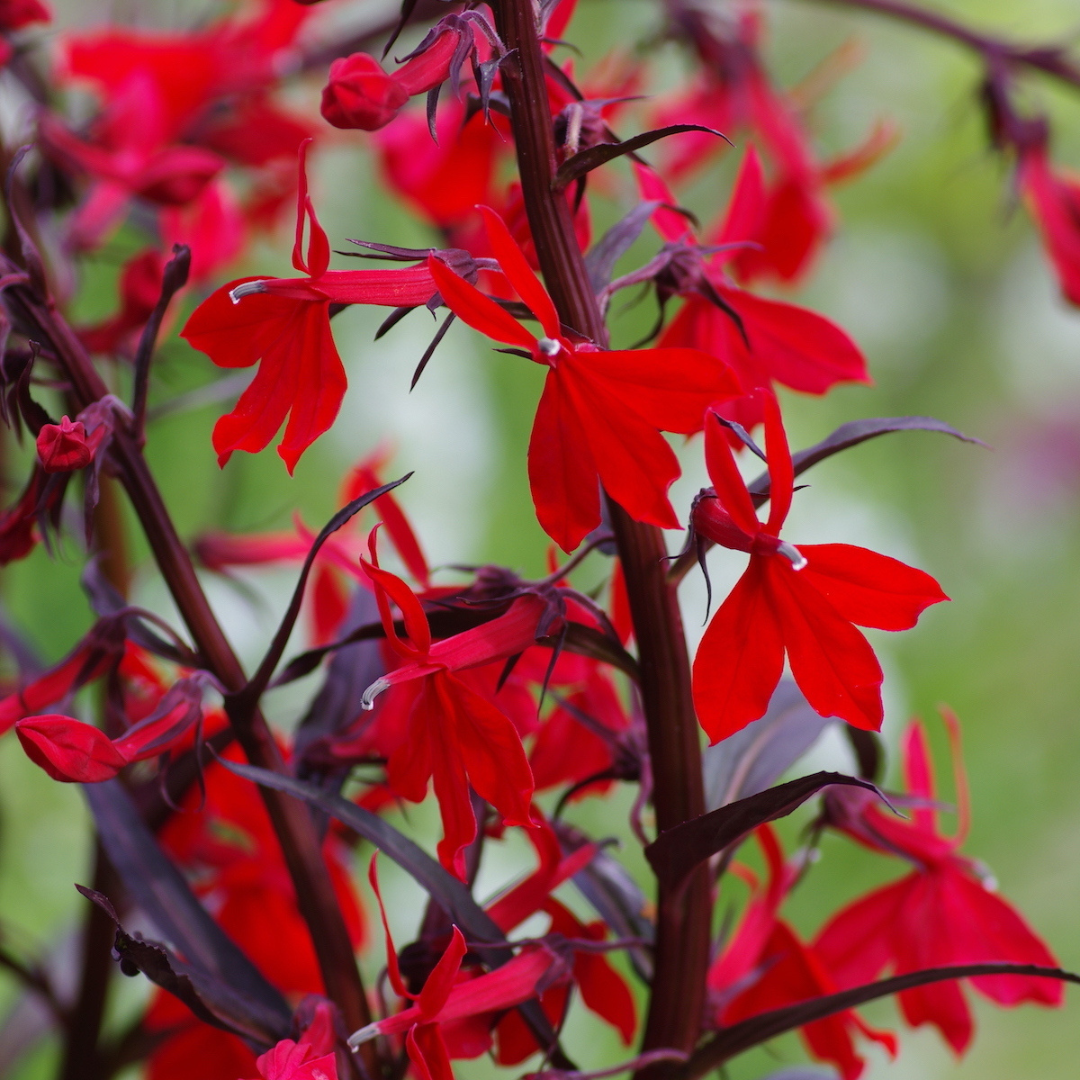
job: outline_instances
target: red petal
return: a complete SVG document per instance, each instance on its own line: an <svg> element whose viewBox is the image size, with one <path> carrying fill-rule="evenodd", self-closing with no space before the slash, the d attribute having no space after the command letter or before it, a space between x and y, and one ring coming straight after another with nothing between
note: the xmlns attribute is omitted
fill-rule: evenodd
<svg viewBox="0 0 1080 1080"><path fill-rule="evenodd" d="M719 500L739 529L752 538L762 529L748 490L735 461L727 436L727 431L715 416L710 416L705 425L705 458L707 470Z"/></svg>
<svg viewBox="0 0 1080 1080"><path fill-rule="evenodd" d="M259 278L242 278L228 283L215 291L193 312L180 335L195 348L207 354L216 365L222 367L248 367L255 363L287 333L300 309L301 302L261 293L248 294L235 303L230 299L230 291L239 285Z"/></svg>
<svg viewBox="0 0 1080 1080"><path fill-rule="evenodd" d="M680 214L666 207L678 206L679 202L663 179L654 169L642 162L634 161L633 167L641 196L644 201L659 201L667 206L659 207L652 217L652 221L662 238L670 242L678 241L688 236L692 231L689 221Z"/></svg>
<svg viewBox="0 0 1080 1080"><path fill-rule="evenodd" d="M431 255L428 260L428 267L446 306L468 325L494 340L531 349L535 346L537 339L504 309Z"/></svg>
<svg viewBox="0 0 1080 1080"><path fill-rule="evenodd" d="M800 580L798 572L783 557L770 557L764 564L769 597L779 621L793 676L812 708L822 716L836 716L859 728L879 731L883 717L880 688L883 676L875 655L867 640L851 623L840 616L810 583Z"/></svg>
<svg viewBox="0 0 1080 1080"><path fill-rule="evenodd" d="M764 177L759 157L754 146L750 145L741 163L725 218L717 234L709 243L720 244L752 240L757 236L763 223L766 209L766 199ZM720 258L724 259L724 254L720 252Z"/></svg>
<svg viewBox="0 0 1080 1080"><path fill-rule="evenodd" d="M330 248L328 238L318 222L308 192L308 185L306 173L306 157L308 148L314 139L307 138L300 144L298 158L298 199L296 233L292 259L294 267L316 278L324 274L329 266ZM302 248L305 217L309 224L309 238L306 262L302 254Z"/></svg>
<svg viewBox="0 0 1080 1080"><path fill-rule="evenodd" d="M489 207L481 206L480 211L483 217L488 238L494 254L507 278L519 296L540 322L548 338L559 338L561 330L561 323L551 298L531 268L521 247L514 239L500 216Z"/></svg>
<svg viewBox="0 0 1080 1080"><path fill-rule="evenodd" d="M699 721L713 743L727 737L764 715L783 670L783 643L776 617L765 593L763 559L751 558L750 564L722 606L713 617L701 641L693 664L693 698Z"/></svg>
<svg viewBox="0 0 1080 1080"><path fill-rule="evenodd" d="M636 520L666 528L679 528L679 523L667 496L668 489L681 472L672 448L655 427L611 397L605 381L595 380L577 363L576 358L560 363L553 375L561 384L567 400L580 418L599 477L606 491Z"/></svg>
<svg viewBox="0 0 1080 1080"><path fill-rule="evenodd" d="M453 1072L446 1047L437 1024L420 1024L408 1030L406 1038L406 1048L410 1060L416 1068L421 1080L454 1080Z"/></svg>
<svg viewBox="0 0 1080 1080"><path fill-rule="evenodd" d="M452 929L452 937L442 956L427 979L417 1001L418 1010L423 1020L433 1020L444 1006L454 985L463 959L467 951L467 947L464 937L455 924Z"/></svg>
<svg viewBox="0 0 1080 1080"><path fill-rule="evenodd" d="M418 266L387 270L328 271L320 277L314 285L322 295L334 302L340 303L411 307L425 304L437 293L436 285L429 266L425 263ZM275 281L270 281L266 287L274 292Z"/></svg>
<svg viewBox="0 0 1080 1080"><path fill-rule="evenodd" d="M98 783L112 778L129 762L103 732L92 726L62 715L45 715L16 722L15 729L26 755L54 779L63 782Z"/></svg>
<svg viewBox="0 0 1080 1080"><path fill-rule="evenodd" d="M763 398L767 460L770 479L770 511L765 529L774 536L778 535L789 512L794 488L794 474L788 442L777 400L770 390L764 388L759 392Z"/></svg>
<svg viewBox="0 0 1080 1080"><path fill-rule="evenodd" d="M740 316L749 341L753 359L765 367L770 377L793 389L810 394L823 394L836 383L847 381L870 383L865 358L853 340L835 323L805 308L775 300L758 297L748 292L717 284L718 291ZM716 318L721 324L721 351L716 354L740 367L739 358L747 352L746 345L731 319L714 308Z"/></svg>
<svg viewBox="0 0 1080 1080"><path fill-rule="evenodd" d="M391 933L378 881L377 868L377 862L378 850L373 853L369 866L368 879L376 898L384 933L384 941L387 960L387 970L390 983L395 993L404 998L413 997L409 993L401 976L397 953Z"/></svg>
<svg viewBox="0 0 1080 1080"><path fill-rule="evenodd" d="M930 575L894 559L861 547L843 544L802 545L798 549L809 562L800 574L820 592L843 618L858 625L894 631L912 628L925 607L949 599Z"/></svg>
<svg viewBox="0 0 1080 1080"><path fill-rule="evenodd" d="M360 562L363 569L376 588L376 592L385 594L401 611L406 633L412 645L407 653L416 653L426 658L431 648L431 634L427 617L420 602L411 589L401 578L361 558ZM383 611L383 604L379 604L388 639L399 645L403 645L395 630L388 609ZM373 531L371 539L373 553L375 532Z"/></svg>
<svg viewBox="0 0 1080 1080"><path fill-rule="evenodd" d="M453 735L473 788L501 813L507 825L532 826L530 807L533 790L533 778L519 735L510 720L493 704L450 675L434 677L444 711L443 723L453 726Z"/></svg>
<svg viewBox="0 0 1080 1080"><path fill-rule="evenodd" d="M742 395L743 389L729 367L714 356L697 349L671 348L655 348L647 350L579 352L575 354L575 367L586 370L591 381L603 383L605 393L622 403L660 430L692 435L703 428L705 412L709 406Z"/></svg>
<svg viewBox="0 0 1080 1080"><path fill-rule="evenodd" d="M564 383L552 369L548 374L535 417L528 452L528 472L532 495L539 523L546 533L567 553L575 549L586 534L600 523L600 499L597 469L581 417L566 391Z"/></svg>

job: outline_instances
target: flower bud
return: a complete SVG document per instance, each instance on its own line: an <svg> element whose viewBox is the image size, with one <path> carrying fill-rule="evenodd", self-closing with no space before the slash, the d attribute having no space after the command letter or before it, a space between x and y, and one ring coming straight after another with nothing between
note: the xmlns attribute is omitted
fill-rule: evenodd
<svg viewBox="0 0 1080 1080"><path fill-rule="evenodd" d="M333 126L344 129L376 130L388 124L409 99L409 94L397 81L386 73L374 57L366 53L357 53L337 60L330 65L329 81L322 94L321 115Z"/></svg>
<svg viewBox="0 0 1080 1080"><path fill-rule="evenodd" d="M93 450L87 441L84 424L79 421L72 422L65 414L59 425L49 424L43 426L37 438L38 457L45 472L51 473L75 471L88 465L93 457Z"/></svg>

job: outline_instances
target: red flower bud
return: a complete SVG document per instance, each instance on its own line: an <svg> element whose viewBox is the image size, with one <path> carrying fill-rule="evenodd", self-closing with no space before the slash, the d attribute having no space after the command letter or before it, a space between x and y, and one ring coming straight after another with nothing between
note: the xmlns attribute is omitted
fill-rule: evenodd
<svg viewBox="0 0 1080 1080"><path fill-rule="evenodd" d="M396 80L386 73L374 57L366 53L356 53L331 63L328 85L323 90L321 114L332 126L345 129L377 130L390 122L409 98L409 93Z"/></svg>
<svg viewBox="0 0 1080 1080"><path fill-rule="evenodd" d="M37 438L37 449L40 462L44 471L49 473L74 471L82 468L89 464L93 457L93 450L87 441L85 427L81 421L72 422L65 414L59 425L49 424L43 426Z"/></svg>

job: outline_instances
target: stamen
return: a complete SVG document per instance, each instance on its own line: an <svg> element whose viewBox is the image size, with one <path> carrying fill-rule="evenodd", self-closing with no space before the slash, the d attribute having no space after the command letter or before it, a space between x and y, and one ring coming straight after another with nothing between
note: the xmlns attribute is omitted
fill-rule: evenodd
<svg viewBox="0 0 1080 1080"><path fill-rule="evenodd" d="M241 298L247 295L262 293L267 292L265 279L261 279L242 283L229 291L229 297L233 304L238 304Z"/></svg>
<svg viewBox="0 0 1080 1080"><path fill-rule="evenodd" d="M544 355L550 358L555 357L562 350L562 345L557 340L545 337L541 337L537 343L537 349Z"/></svg>
<svg viewBox="0 0 1080 1080"><path fill-rule="evenodd" d="M377 696L386 690L392 685L390 681L384 678L379 678L365 689L360 702L362 709L370 711L374 708L374 701Z"/></svg>
<svg viewBox="0 0 1080 1080"><path fill-rule="evenodd" d="M801 570L808 565L808 561L796 547L787 542L781 541L777 549L778 553L783 555L791 561L793 569L797 571Z"/></svg>

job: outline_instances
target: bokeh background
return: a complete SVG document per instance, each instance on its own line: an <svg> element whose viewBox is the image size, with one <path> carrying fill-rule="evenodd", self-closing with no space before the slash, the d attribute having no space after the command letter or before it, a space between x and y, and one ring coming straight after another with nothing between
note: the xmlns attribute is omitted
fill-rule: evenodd
<svg viewBox="0 0 1080 1080"><path fill-rule="evenodd" d="M913 713L928 721L946 797L952 792L949 758L935 706L947 701L962 718L975 817L967 851L982 859L1067 967L1080 971L1080 352L1080 313L1063 304L1030 220L1013 192L1008 164L990 150L975 94L980 66L957 46L881 18L810 0L768 3L773 68L783 85L795 85L838 48L860 60L816 105L812 121L822 149L838 151L859 141L879 118L897 122L903 139L870 173L834 193L841 223L800 301L837 319L863 345L876 386L838 389L825 399L786 398L792 443L807 446L850 418L933 414L986 441L989 450L922 433L888 436L816 468L797 500L788 534L797 541L843 540L897 555L934 573L952 598L905 636L875 635L887 673L886 736L891 745ZM525 479L525 453L539 374L456 326L411 395L407 380L434 327L417 312L378 344L371 341L381 313L351 308L333 324L351 384L339 424L304 457L291 480L274 452L237 456L220 472L208 439L220 402L162 417L152 426L147 453L185 537L219 526L238 533L288 526L294 511L316 526L336 508L337 486L347 467L382 442L395 449L393 472L417 471L401 495L434 565L497 561L527 573L544 572L547 544L532 516ZM0 743L0 934L62 951L83 907L71 884L88 878L88 828L80 792L48 781L10 737ZM975 1048L958 1063L932 1031L903 1032L901 1057L893 1064L871 1051L871 1080L1073 1079L1080 1059L1079 1001L1074 990L1065 1011L977 1009ZM335 247L348 236L423 246L435 240L381 184L365 135L336 132L314 161L315 204ZM72 542L51 558L42 550L0 573L4 615L48 660L60 657L90 624L90 613L77 583L83 556ZM675 47L655 44L656 6L646 0L582 0L569 37L582 47L581 71L613 45L644 45L659 83L677 81L683 61ZM821 860L790 906L796 925L810 933L841 903L898 872L895 865L827 839ZM247 660L256 657L292 585L292 570L243 575L244 587L208 578L215 605ZM1065 41L1079 21L1075 0L950 0L933 6L1017 39ZM57 28L115 20L162 27L188 25L218 5L135 2L93 5L57 2ZM174 325L153 373L155 405L208 383L220 374L176 337ZM1080 94L1032 76L1028 100L1054 114L1056 160L1080 166ZM122 235L86 271L73 311L84 319L106 312L127 237ZM757 1077L803 1058L794 1036L732 1065L731 1078ZM570 1027L585 1065L616 1059L615 1039L576 1013ZM708 219L729 191L733 159L708 172L685 196ZM167 614L171 611L132 521L137 601ZM288 274L285 227L275 241L257 247L235 273ZM620 833L625 793L608 803L585 803L572 813L602 833ZM611 202L596 205L598 230L630 203L629 173L611 168ZM296 718L312 685L299 684L270 703L276 722L286 726ZM23 1080L51 1075L56 1058L46 1040L12 1074ZM651 302L617 317L615 340L627 343L653 316ZM691 446L675 503L682 510L705 478ZM704 612L703 588L693 575L685 587L687 624L698 635ZM357 0L334 9L343 23L374 17L393 5ZM731 552L712 556L714 583L732 582L743 565ZM845 765L843 740L827 735L813 762ZM132 1008L144 990L135 980L119 986L113 1020ZM313 109L320 83L317 76L292 88L296 103ZM399 942L408 941L417 910L394 904ZM883 1003L866 1014L878 1025L901 1027L895 1007ZM13 1003L16 987L0 973L0 1015ZM649 235L624 262L644 261L658 243ZM489 1065L460 1063L462 1077L487 1076ZM632 842L623 850L628 866L642 868ZM793 840L804 819L786 824Z"/></svg>

